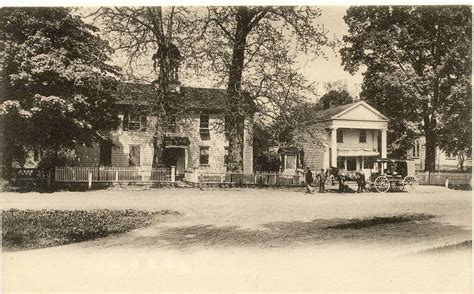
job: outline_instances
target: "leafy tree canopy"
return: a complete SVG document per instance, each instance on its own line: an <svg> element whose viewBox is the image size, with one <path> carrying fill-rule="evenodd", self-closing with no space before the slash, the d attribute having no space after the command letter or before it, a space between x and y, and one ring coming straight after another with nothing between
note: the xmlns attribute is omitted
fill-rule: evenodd
<svg viewBox="0 0 474 294"><path fill-rule="evenodd" d="M325 110L333 107L346 104L351 103L355 100L354 99L349 93L347 89L339 89L341 90L332 89L322 96L318 102L320 108Z"/></svg>
<svg viewBox="0 0 474 294"><path fill-rule="evenodd" d="M90 142L95 139L97 130L110 128L116 126L118 116L112 111L113 99L110 90L116 87L117 68L108 64L109 56L113 49L98 36L96 27L84 23L79 17L73 16L69 8L1 8L0 13L0 28L2 36L0 40L1 62L1 80L0 113L3 117L7 149L14 150L30 147L58 150L62 148L73 148L76 142ZM5 155L11 161L11 152L7 151Z"/></svg>
<svg viewBox="0 0 474 294"><path fill-rule="evenodd" d="M344 18L349 27L349 34L344 37L345 46L340 50L345 69L353 73L363 66L368 67L364 77L362 97L384 113L391 119L389 129L389 141L392 155L403 156L411 146L415 137L422 135L426 136L426 170L434 170L436 147L446 148L444 139L440 139L443 133L449 132L459 138L471 136L470 94L461 89L471 89L471 55L472 24L471 7L467 6L370 6L368 7L351 7ZM463 110L466 114L462 121L447 115L446 109L461 115L458 111ZM469 128L456 128L456 124L469 125Z"/></svg>

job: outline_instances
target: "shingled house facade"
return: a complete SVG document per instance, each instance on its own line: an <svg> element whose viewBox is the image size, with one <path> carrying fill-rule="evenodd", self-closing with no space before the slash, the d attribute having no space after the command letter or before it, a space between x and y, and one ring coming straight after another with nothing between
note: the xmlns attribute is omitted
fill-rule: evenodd
<svg viewBox="0 0 474 294"><path fill-rule="evenodd" d="M165 167L176 166L176 177L184 177L185 170L197 170L211 172L225 172L229 144L225 130L225 119L224 112L226 91L222 89L186 87L179 87L168 97L174 106L185 111L175 117L159 137L162 144L162 156L156 155L157 117L149 111L151 103L156 100L157 93L152 84L129 84L117 94L117 106L121 123L117 130L101 132L101 140L91 146L77 145L74 151L81 166L114 166L118 167L139 166L148 169L156 166ZM249 113L245 120L243 156L243 173L253 173L253 149L251 135L253 114Z"/></svg>

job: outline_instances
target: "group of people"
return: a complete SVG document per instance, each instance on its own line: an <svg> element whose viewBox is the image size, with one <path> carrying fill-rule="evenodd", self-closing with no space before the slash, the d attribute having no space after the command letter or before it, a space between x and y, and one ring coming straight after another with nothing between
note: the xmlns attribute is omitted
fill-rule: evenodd
<svg viewBox="0 0 474 294"><path fill-rule="evenodd" d="M316 175L317 176L313 177L313 173L309 166L307 169L306 175L307 193L313 193L312 185L315 178L316 181L316 185L319 186L319 192L324 194L325 190L325 184L328 177L328 171L322 168ZM357 192L361 193L365 191L367 192L369 191L366 187L366 179L365 174L362 169L355 172L356 177L356 181L358 186ZM335 177L339 185L339 192L342 193L350 191L350 189L346 183L346 177L342 171L343 170L337 170Z"/></svg>
<svg viewBox="0 0 474 294"><path fill-rule="evenodd" d="M321 168L320 173L319 171L316 175L316 182L319 187L319 192L324 194L325 190L325 183L327 178L327 174L323 168ZM313 174L309 166L307 169L306 175L307 193L313 193L313 189L311 185L313 182Z"/></svg>

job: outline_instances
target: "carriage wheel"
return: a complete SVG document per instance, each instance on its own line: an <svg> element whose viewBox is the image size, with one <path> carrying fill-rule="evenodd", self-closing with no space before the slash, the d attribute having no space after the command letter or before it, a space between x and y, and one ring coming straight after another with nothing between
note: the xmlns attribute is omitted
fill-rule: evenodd
<svg viewBox="0 0 474 294"><path fill-rule="evenodd" d="M376 178L374 182L375 189L379 192L383 193L387 192L390 188L390 182L388 178L384 176L380 176Z"/></svg>
<svg viewBox="0 0 474 294"><path fill-rule="evenodd" d="M408 192L412 192L415 191L418 185L418 181L416 177L412 176L406 176L403 181L403 189Z"/></svg>

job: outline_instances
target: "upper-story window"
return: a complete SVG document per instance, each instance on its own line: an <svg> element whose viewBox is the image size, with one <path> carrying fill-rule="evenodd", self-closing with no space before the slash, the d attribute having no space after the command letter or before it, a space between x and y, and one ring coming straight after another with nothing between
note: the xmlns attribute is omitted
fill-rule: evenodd
<svg viewBox="0 0 474 294"><path fill-rule="evenodd" d="M139 113L133 112L129 112L124 115L123 128L123 130L134 131L142 131L142 132L146 131L147 125L147 117L144 115L140 115Z"/></svg>
<svg viewBox="0 0 474 294"><path fill-rule="evenodd" d="M419 141L416 141L415 144L412 149L412 158L419 158L420 156L420 145L421 145Z"/></svg>
<svg viewBox="0 0 474 294"><path fill-rule="evenodd" d="M230 118L229 116L225 116L224 119L224 132L226 136L230 134L230 126L231 128Z"/></svg>
<svg viewBox="0 0 474 294"><path fill-rule="evenodd" d="M359 143L365 143L367 142L366 135L366 130L360 130L359 137Z"/></svg>
<svg viewBox="0 0 474 294"><path fill-rule="evenodd" d="M167 120L166 130L169 132L176 132L178 131L177 120L176 116L172 115L170 115Z"/></svg>
<svg viewBox="0 0 474 294"><path fill-rule="evenodd" d="M343 143L343 130L341 129L337 129L337 143Z"/></svg>
<svg viewBox="0 0 474 294"><path fill-rule="evenodd" d="M200 129L199 129L201 134L209 134L209 115L201 115L200 118Z"/></svg>

